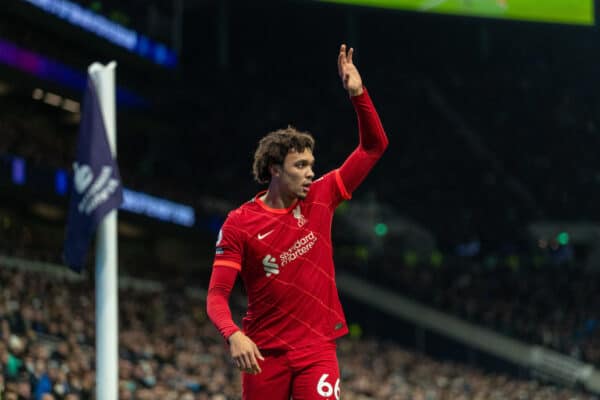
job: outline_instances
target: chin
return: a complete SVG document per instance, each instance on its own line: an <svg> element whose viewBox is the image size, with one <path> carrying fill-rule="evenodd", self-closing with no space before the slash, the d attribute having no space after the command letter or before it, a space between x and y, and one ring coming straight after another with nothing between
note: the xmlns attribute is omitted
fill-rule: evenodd
<svg viewBox="0 0 600 400"><path fill-rule="evenodd" d="M303 193L298 193L297 196L298 199L303 200L307 197L307 195L309 194L301 192Z"/></svg>

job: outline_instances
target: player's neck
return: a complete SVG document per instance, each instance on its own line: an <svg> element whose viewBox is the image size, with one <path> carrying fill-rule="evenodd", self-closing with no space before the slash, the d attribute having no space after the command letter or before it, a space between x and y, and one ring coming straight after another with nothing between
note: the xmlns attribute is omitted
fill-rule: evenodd
<svg viewBox="0 0 600 400"><path fill-rule="evenodd" d="M276 185L271 184L266 192L259 199L267 206L271 208L278 209L285 209L290 207L297 201L297 197L293 195L287 195Z"/></svg>

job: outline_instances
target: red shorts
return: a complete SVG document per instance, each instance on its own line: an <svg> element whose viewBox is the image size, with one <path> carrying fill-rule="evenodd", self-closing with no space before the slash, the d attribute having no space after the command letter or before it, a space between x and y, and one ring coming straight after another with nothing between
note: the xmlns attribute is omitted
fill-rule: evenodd
<svg viewBox="0 0 600 400"><path fill-rule="evenodd" d="M327 342L322 344L296 350L284 351L267 351L261 352L265 360L259 362L262 372L255 375L242 373L243 400L295 400L323 400L327 399L340 400L340 387L339 370L336 352L336 342Z"/></svg>

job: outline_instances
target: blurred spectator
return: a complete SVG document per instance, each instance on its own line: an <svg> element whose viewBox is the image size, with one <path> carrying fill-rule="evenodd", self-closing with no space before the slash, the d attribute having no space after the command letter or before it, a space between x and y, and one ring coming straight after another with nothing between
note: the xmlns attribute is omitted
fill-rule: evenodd
<svg viewBox="0 0 600 400"><path fill-rule="evenodd" d="M187 296L182 290L158 294L130 290L120 296L121 304L119 378L119 398L123 400L218 400L239 399L241 391L239 372L232 366L227 348L204 314L196 312L200 298ZM27 309L35 303L44 319L40 322L48 326L56 323L58 335L38 334L25 322L24 336L15 334L10 323L2 329L6 331L0 343L0 353L3 357L4 398L44 400L90 400L94 398L94 353L89 333L93 332L94 310L92 302L80 299L88 298L91 288L85 283L74 284L38 273L19 272L0 268L0 280L5 283L0 290L0 307L5 317L8 303L20 304L12 313L20 315L10 321L27 320L23 314L33 315ZM598 399L593 396L566 389L543 385L537 382L484 373L474 368L452 363L440 362L401 348L395 344L374 339L362 340L346 338L340 341L338 347L341 369L343 398L348 400L385 399L397 400L488 399ZM157 308L166 310L163 324L154 324L152 315ZM86 312L74 314L83 307ZM23 282L37 282L27 286Z"/></svg>

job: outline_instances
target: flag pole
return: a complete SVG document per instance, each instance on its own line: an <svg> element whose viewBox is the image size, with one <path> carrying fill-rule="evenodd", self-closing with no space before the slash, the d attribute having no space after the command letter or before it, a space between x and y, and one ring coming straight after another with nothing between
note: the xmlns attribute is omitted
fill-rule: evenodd
<svg viewBox="0 0 600 400"><path fill-rule="evenodd" d="M95 279L96 285L96 398L103 400L118 400L118 287L117 283L118 269L117 210L113 208L100 223L97 234ZM115 76L116 62L112 61L106 66L96 63L89 66L88 73L96 88L111 151L112 155L116 159Z"/></svg>

